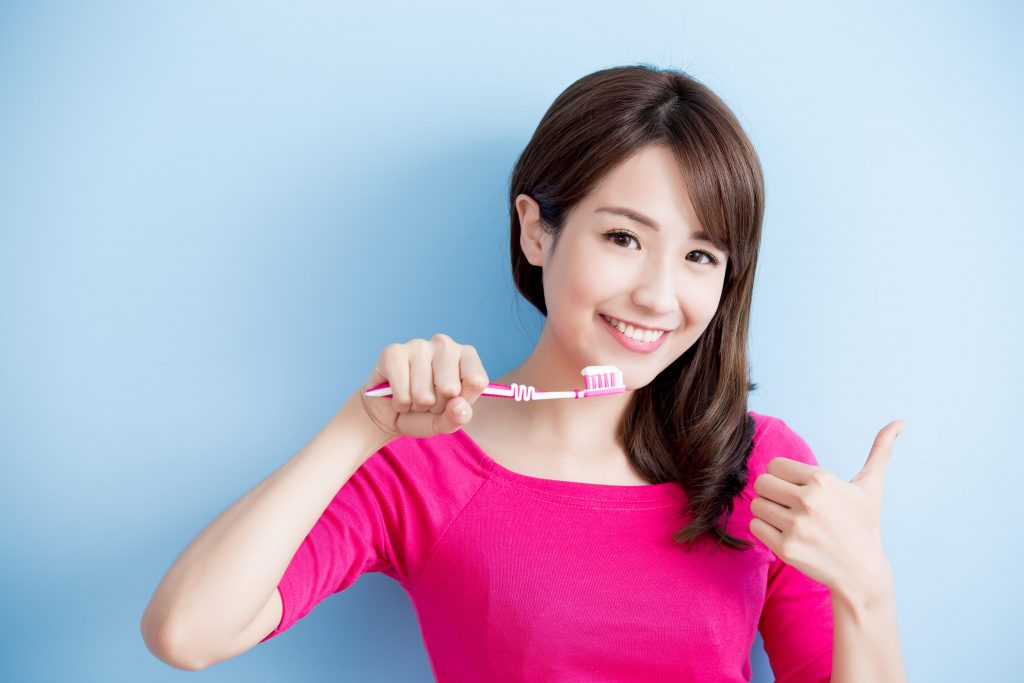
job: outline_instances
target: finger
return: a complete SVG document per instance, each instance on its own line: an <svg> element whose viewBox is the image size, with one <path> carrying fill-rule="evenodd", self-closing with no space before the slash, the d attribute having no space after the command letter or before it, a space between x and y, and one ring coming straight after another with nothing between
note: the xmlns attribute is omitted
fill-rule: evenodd
<svg viewBox="0 0 1024 683"><path fill-rule="evenodd" d="M766 466L766 471L778 477L794 484L801 485L808 483L814 473L819 467L805 463L786 457L777 457L771 459Z"/></svg>
<svg viewBox="0 0 1024 683"><path fill-rule="evenodd" d="M455 402L460 399L452 398L443 413L436 414L429 411L409 412L398 415L396 422L397 427L400 433L417 438L427 438L442 433L450 433L458 429L471 418L471 410L467 404L467 413L459 413Z"/></svg>
<svg viewBox="0 0 1024 683"><path fill-rule="evenodd" d="M429 411L435 414L440 414L446 411L449 400L460 395L461 387L461 381L459 375L459 348L454 342L450 342L446 339L440 339L434 343L435 347L433 358L433 372L436 401Z"/></svg>
<svg viewBox="0 0 1024 683"><path fill-rule="evenodd" d="M408 351L401 345L395 344L388 347L382 354L380 362L384 374L392 390L392 408L397 413L404 413L410 409L409 373L409 364Z"/></svg>
<svg viewBox="0 0 1024 683"><path fill-rule="evenodd" d="M489 383L489 378L475 348L467 345L462 347L462 353L460 357L461 396L470 404L475 403Z"/></svg>
<svg viewBox="0 0 1024 683"><path fill-rule="evenodd" d="M791 527L794 513L787 507L766 498L758 496L751 501L750 507L752 514L768 523L780 531L786 531Z"/></svg>
<svg viewBox="0 0 1024 683"><path fill-rule="evenodd" d="M417 412L427 412L435 403L432 357L433 352L430 343L425 340L418 339L409 343L410 348L410 393L412 401L412 411Z"/></svg>
<svg viewBox="0 0 1024 683"><path fill-rule="evenodd" d="M896 420L887 425L877 434L863 468L850 482L857 483L865 489L877 494L881 494L884 484L884 479L893 450L896 437L902 432L904 425L904 420Z"/></svg>
<svg viewBox="0 0 1024 683"><path fill-rule="evenodd" d="M383 350L378 358L375 365L362 388L364 393L368 390L388 380L383 370L382 365L384 353Z"/></svg>
<svg viewBox="0 0 1024 683"><path fill-rule="evenodd" d="M758 495L790 508L798 506L800 490L799 486L770 473L765 473L755 478L754 489Z"/></svg>
<svg viewBox="0 0 1024 683"><path fill-rule="evenodd" d="M783 533L767 522L757 517L752 517L748 526L752 534L772 551L777 557L779 555L780 545Z"/></svg>
<svg viewBox="0 0 1024 683"><path fill-rule="evenodd" d="M445 409L441 414L433 415L433 422L432 427L435 433L451 433L461 428L471 418L472 410L468 403L463 403L463 399L456 396L447 401Z"/></svg>

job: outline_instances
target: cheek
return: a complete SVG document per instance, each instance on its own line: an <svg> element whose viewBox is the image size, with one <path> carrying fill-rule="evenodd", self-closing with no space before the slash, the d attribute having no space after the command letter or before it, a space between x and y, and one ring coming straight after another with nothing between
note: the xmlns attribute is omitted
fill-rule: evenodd
<svg viewBox="0 0 1024 683"><path fill-rule="evenodd" d="M622 289L622 284L613 276L606 275L602 277L600 269L584 266L578 268L571 279L561 284L562 293L558 297L570 301L578 307L592 309L603 301L615 298Z"/></svg>
<svg viewBox="0 0 1024 683"><path fill-rule="evenodd" d="M683 300L685 325L678 333L682 344L688 347L698 339L708 328L718 309L718 299L709 294L705 296Z"/></svg>
<svg viewBox="0 0 1024 683"><path fill-rule="evenodd" d="M563 264L559 264L562 268L545 269L542 279L544 290L544 296L548 311L548 316L563 321L568 321L570 325L576 326L575 319L588 317L599 304L608 288L607 284L602 285L599 278L584 267L578 266L571 272L567 272Z"/></svg>
<svg viewBox="0 0 1024 683"><path fill-rule="evenodd" d="M722 284L719 280L713 283L704 283L699 290L695 290L690 307L693 312L693 316L695 320L700 321L701 325L706 326L715 315L721 302L722 291Z"/></svg>
<svg viewBox="0 0 1024 683"><path fill-rule="evenodd" d="M715 295L700 303L699 314L699 319L702 326L706 328L717 313L719 301L717 295Z"/></svg>

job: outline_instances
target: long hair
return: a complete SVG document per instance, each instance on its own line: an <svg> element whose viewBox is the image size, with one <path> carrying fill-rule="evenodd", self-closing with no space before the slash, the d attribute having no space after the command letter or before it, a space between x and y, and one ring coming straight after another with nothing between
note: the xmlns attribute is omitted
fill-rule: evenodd
<svg viewBox="0 0 1024 683"><path fill-rule="evenodd" d="M684 72L642 64L608 68L580 78L561 93L546 112L515 165L509 184L511 269L518 292L547 317L541 268L530 264L520 248L520 225L514 198L523 193L538 202L543 230L552 235L554 251L570 210L618 164L648 147L665 144L674 152L700 224L715 245L729 252L722 295L717 312L700 338L646 386L635 390L616 435L638 473L652 483L678 481L687 493L686 511L692 519L672 536L675 542L691 547L703 534L734 549L748 549L754 544L725 532L736 496L744 489L755 424L747 409L747 394L757 386L749 381L748 332L752 294L764 209L763 171L753 147L731 110L707 87Z"/></svg>

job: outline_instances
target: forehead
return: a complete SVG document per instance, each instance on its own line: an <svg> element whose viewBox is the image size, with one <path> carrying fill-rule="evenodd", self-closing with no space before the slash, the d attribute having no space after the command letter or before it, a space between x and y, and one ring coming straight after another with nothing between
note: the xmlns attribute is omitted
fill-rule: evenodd
<svg viewBox="0 0 1024 683"><path fill-rule="evenodd" d="M578 206L582 215L590 219L620 222L624 221L647 226L654 230L667 233L693 235L703 231L690 198L685 178L674 155L667 147L659 146L642 151L628 158L612 169Z"/></svg>

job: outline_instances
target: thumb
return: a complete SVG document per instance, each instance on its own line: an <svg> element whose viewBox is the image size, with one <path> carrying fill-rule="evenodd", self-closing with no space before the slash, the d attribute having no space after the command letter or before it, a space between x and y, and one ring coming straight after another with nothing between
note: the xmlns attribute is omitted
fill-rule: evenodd
<svg viewBox="0 0 1024 683"><path fill-rule="evenodd" d="M884 486L884 479L893 450L895 440L903 430L906 420L896 420L883 427L876 437L863 468L850 482L853 483L880 499Z"/></svg>
<svg viewBox="0 0 1024 683"><path fill-rule="evenodd" d="M434 423L435 433L451 433L458 430L472 418L472 408L467 400L459 395L449 400L443 412L434 416Z"/></svg>

